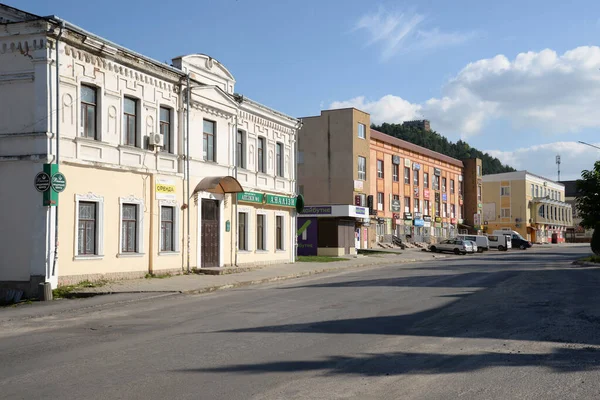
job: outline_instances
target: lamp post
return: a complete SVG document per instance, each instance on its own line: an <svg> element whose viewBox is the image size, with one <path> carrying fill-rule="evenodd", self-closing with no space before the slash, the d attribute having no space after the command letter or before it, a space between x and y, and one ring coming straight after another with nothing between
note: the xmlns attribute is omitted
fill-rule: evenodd
<svg viewBox="0 0 600 400"><path fill-rule="evenodd" d="M600 147L592 144L587 143L582 141L578 141L578 143L586 145L597 149L600 150Z"/></svg>

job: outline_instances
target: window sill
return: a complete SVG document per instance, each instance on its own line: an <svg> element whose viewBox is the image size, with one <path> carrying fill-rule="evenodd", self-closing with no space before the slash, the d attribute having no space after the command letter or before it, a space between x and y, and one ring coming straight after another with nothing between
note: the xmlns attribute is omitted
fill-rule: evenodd
<svg viewBox="0 0 600 400"><path fill-rule="evenodd" d="M132 258L141 257L145 256L145 253L118 253L117 256L119 258Z"/></svg>
<svg viewBox="0 0 600 400"><path fill-rule="evenodd" d="M164 251L157 254L160 256L177 256L181 254L179 251Z"/></svg>
<svg viewBox="0 0 600 400"><path fill-rule="evenodd" d="M286 253L286 250L284 249L279 249L274 252L276 253Z"/></svg>
<svg viewBox="0 0 600 400"><path fill-rule="evenodd" d="M269 250L265 250L267 249L263 250L256 250L256 254L268 254L269 252Z"/></svg>
<svg viewBox="0 0 600 400"><path fill-rule="evenodd" d="M252 254L252 252L248 250L238 250L238 254Z"/></svg>
<svg viewBox="0 0 600 400"><path fill-rule="evenodd" d="M74 256L73 259L74 261L85 260L102 260L104 257L104 255L76 255L78 256Z"/></svg>
<svg viewBox="0 0 600 400"><path fill-rule="evenodd" d="M119 144L118 147L119 149L128 150L135 150L141 152L145 151L152 152L151 150L144 149L141 147L136 146L132 145L123 144Z"/></svg>
<svg viewBox="0 0 600 400"><path fill-rule="evenodd" d="M77 136L75 139L76 142L82 141L83 142L93 143L106 144L110 144L107 142L105 142L99 139L86 137L82 136Z"/></svg>

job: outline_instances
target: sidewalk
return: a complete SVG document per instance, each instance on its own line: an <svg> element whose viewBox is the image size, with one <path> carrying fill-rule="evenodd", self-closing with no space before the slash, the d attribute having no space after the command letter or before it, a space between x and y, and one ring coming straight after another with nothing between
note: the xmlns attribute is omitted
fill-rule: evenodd
<svg viewBox="0 0 600 400"><path fill-rule="evenodd" d="M193 294L198 294L212 292L218 290L233 288L297 278L323 273L340 271L364 267L389 265L432 260L446 257L442 255L429 253L414 249L410 249L398 254L380 254L350 258L346 261L326 262L298 262L294 264L284 264L270 265L243 272L223 275L201 275L197 274L181 275L165 278L153 278L129 280L108 283L100 287L84 288L77 288L74 293L88 294L93 293L100 294L162 292Z"/></svg>

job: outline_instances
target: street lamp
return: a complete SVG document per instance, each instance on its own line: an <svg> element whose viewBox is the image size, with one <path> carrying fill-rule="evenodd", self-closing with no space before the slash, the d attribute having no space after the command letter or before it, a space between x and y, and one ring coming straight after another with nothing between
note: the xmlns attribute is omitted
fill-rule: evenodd
<svg viewBox="0 0 600 400"><path fill-rule="evenodd" d="M578 141L578 143L586 145L597 149L600 150L600 147L592 144L587 143L582 141Z"/></svg>

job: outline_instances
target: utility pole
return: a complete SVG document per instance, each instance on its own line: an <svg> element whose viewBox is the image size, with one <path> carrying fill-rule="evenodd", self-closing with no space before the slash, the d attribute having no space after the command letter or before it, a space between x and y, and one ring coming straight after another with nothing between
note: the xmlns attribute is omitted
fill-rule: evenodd
<svg viewBox="0 0 600 400"><path fill-rule="evenodd" d="M558 172L558 182L560 182L560 172L561 156L559 155L556 156L556 161Z"/></svg>
<svg viewBox="0 0 600 400"><path fill-rule="evenodd" d="M587 143L582 141L578 141L578 143L586 145L600 150L600 147L592 144Z"/></svg>

